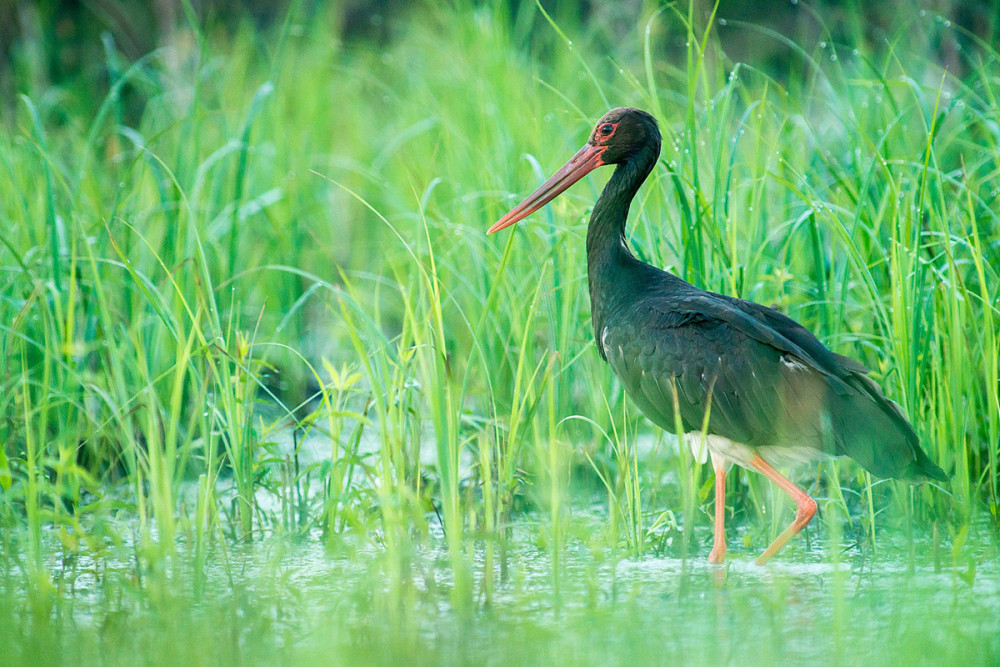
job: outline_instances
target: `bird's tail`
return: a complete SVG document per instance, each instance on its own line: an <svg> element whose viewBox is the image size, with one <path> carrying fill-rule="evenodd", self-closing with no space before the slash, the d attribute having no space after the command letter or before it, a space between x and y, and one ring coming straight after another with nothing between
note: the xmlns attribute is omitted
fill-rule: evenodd
<svg viewBox="0 0 1000 667"><path fill-rule="evenodd" d="M927 456L923 449L918 446L915 449L916 459L909 464L901 477L906 480L919 483L920 482L935 481L946 482L951 478L944 471Z"/></svg>
<svg viewBox="0 0 1000 667"><path fill-rule="evenodd" d="M948 475L928 457L920 445L919 438L897 404L885 397L876 383L862 374L853 374L846 382L869 401L844 400L839 404L834 416L841 446L847 453L871 472L881 477L890 477L917 483L929 481L948 481Z"/></svg>

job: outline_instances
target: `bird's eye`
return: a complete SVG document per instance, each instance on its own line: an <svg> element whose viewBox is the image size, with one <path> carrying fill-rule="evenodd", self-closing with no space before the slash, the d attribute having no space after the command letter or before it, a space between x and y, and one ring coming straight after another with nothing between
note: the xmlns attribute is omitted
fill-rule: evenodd
<svg viewBox="0 0 1000 667"><path fill-rule="evenodd" d="M605 123L607 124L602 125L599 131L602 136L608 136L612 134L614 130L614 126L609 123Z"/></svg>

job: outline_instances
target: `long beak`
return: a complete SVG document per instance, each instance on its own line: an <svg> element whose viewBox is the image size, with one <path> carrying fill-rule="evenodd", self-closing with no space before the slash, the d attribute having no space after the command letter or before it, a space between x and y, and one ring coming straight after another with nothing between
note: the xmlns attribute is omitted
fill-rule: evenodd
<svg viewBox="0 0 1000 667"><path fill-rule="evenodd" d="M540 187L488 229L487 234L491 234L514 224L543 207L596 167L603 165L602 155L607 146L595 146L588 143L581 149Z"/></svg>

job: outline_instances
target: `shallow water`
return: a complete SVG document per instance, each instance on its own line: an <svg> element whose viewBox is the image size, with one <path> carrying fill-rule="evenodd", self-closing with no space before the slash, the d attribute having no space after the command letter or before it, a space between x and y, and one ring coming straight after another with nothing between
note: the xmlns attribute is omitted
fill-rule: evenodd
<svg viewBox="0 0 1000 667"><path fill-rule="evenodd" d="M526 519L513 534L503 577L498 556L487 587L483 543L466 558L470 594L457 596L451 562L439 537L424 538L425 545L395 554L344 538L332 554L317 537L294 542L281 538L216 548L199 585L182 550L169 572L145 571L141 579L136 574L134 545L122 545L97 558L84 556L52 565L56 590L48 596L32 592L17 567L7 571L0 600L0 643L6 664L59 662L121 664L298 663L320 661L324 663L573 664L804 664L996 664L1000 656L1000 570L995 542L965 548L957 562L935 568L928 541L909 544L882 535L875 559L848 553L835 565L821 543L809 551L787 549L766 567L754 566L751 553L733 553L725 567L710 566L700 558L686 560L651 556L634 559L589 550L583 542L569 542L554 567L550 550L535 546L539 526Z"/></svg>

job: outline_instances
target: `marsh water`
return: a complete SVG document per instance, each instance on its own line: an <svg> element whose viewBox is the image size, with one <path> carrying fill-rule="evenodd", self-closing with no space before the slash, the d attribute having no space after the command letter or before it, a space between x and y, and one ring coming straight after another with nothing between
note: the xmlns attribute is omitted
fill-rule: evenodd
<svg viewBox="0 0 1000 667"><path fill-rule="evenodd" d="M317 534L294 539L274 537L248 543L218 542L200 573L183 547L158 568L146 568L141 546L125 543L110 545L98 556L82 553L50 562L53 578L45 591L8 554L0 604L0 638L5 664L77 663L82 664L333 664L414 663L475 664L996 664L1000 656L1000 576L996 543L966 544L959 557L934 546L929 536L880 535L876 555L832 549L820 536L787 551L764 568L753 565L754 554L737 546L724 567L708 565L701 556L684 559L652 553L636 557L588 547L586 529L567 539L562 550L545 543L544 523L528 514L517 522L505 546L471 542L466 556L467 594L458 594L453 563L441 534L422 536L421 545L393 552L344 537L332 546ZM577 525L596 525L602 518L596 513Z"/></svg>
<svg viewBox="0 0 1000 667"><path fill-rule="evenodd" d="M365 528L327 537L317 528L289 537L274 520L271 534L238 540L224 529L202 546L195 531L182 531L172 548L160 542L155 525L143 527L129 504L120 514L86 525L75 541L71 530L48 528L43 533L44 569L32 571L24 536L8 531L0 576L0 652L4 664L407 664L817 664L931 664L996 665L1000 659L1000 545L994 521L985 513L962 534L935 534L928 525L881 516L874 545L857 534L843 534L837 511L824 512L764 568L754 564L760 545L751 546L751 527L733 522L725 566L706 563L712 523L698 519L686 545L678 525L663 527L657 540L649 526L639 554L612 537L606 497L574 491L556 527L550 514L526 509L513 517L506 531L463 537L458 555L451 552L439 516L432 510L423 518L424 530L410 528L392 536ZM262 514L280 517L287 511L280 496L261 490L255 495ZM323 443L308 438L296 445L304 463L320 461ZM182 516L196 505L197 484L181 484ZM636 443L648 468L656 448L642 437ZM291 451L292 442L279 439L279 451Z"/></svg>

